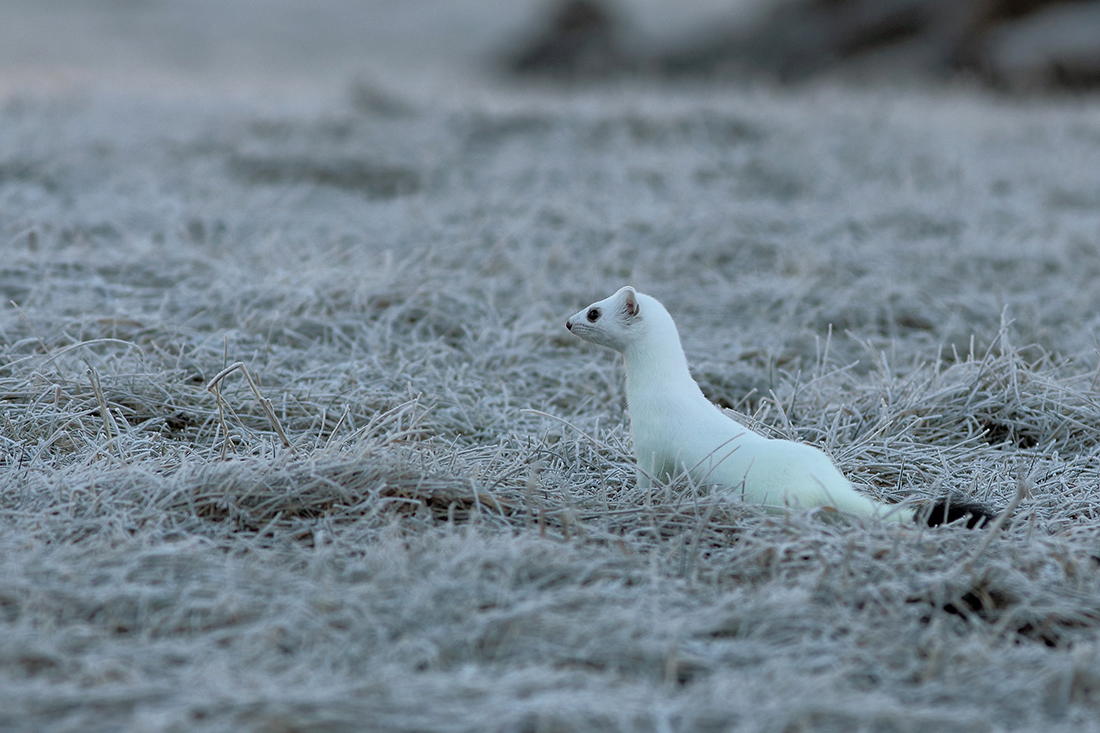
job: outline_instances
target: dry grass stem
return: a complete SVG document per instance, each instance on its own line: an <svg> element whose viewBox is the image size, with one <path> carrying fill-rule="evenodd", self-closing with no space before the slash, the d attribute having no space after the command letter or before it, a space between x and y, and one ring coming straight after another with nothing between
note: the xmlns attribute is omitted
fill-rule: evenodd
<svg viewBox="0 0 1100 733"><path fill-rule="evenodd" d="M222 379L235 371L240 370L244 375L251 389L262 409L282 443L293 454L295 449L287 437L274 411L272 404L268 399L264 398L252 376L243 362L237 362L218 373L208 384L206 389L215 394L219 407L219 415L223 431L228 435L224 419L224 402L220 392L219 385Z"/></svg>
<svg viewBox="0 0 1100 733"><path fill-rule="evenodd" d="M87 372L90 380L103 422L109 452L117 452L121 449L115 444L115 437L117 430L100 384L98 373L94 367L89 366ZM54 404L59 406L60 400L60 390L57 391L58 397Z"/></svg>

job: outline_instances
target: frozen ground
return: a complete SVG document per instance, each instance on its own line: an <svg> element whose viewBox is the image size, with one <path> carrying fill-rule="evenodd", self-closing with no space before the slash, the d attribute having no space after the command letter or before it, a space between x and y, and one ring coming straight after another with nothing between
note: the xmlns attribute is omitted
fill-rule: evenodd
<svg viewBox="0 0 1100 733"><path fill-rule="evenodd" d="M332 52L337 73L283 77L295 55L267 39L273 72L252 61L226 74L185 68L149 48L106 62L88 50L102 29L64 13L172 13L195 24L188 5L105 2L83 10L10 1L3 10L29 27L60 34L18 63L4 56L0 139L0 727L9 730L776 731L1060 731L1100 729L1100 461L1097 335L1100 323L1100 100L1006 100L967 90L598 87L575 91L512 86L484 72L476 53L411 33L425 54L415 67ZM865 491L889 501L920 501L950 490L1006 506L1020 484L1031 491L1003 533L842 523L804 513L771 517L687 486L635 491L618 362L566 333L564 318L628 281L662 299L678 320L695 373L709 395L766 431L822 445ZM490 5L468 3L469 27L523 25ZM439 24L429 4L376 4L395 25L416 6ZM125 60L148 54L143 75Z"/></svg>

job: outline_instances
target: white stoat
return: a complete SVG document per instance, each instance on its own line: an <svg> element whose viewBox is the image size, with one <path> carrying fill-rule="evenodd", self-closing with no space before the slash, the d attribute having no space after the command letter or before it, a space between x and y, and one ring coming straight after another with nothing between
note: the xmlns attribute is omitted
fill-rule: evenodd
<svg viewBox="0 0 1100 733"><path fill-rule="evenodd" d="M685 472L699 485L714 485L751 503L773 506L831 507L853 515L913 518L913 509L890 512L889 507L857 492L825 453L809 445L764 437L732 419L704 396L690 373L674 321L660 302L627 286L606 299L592 304L567 320L566 327L577 337L621 352L625 357L627 399L640 487L649 487L653 479L665 480Z"/></svg>

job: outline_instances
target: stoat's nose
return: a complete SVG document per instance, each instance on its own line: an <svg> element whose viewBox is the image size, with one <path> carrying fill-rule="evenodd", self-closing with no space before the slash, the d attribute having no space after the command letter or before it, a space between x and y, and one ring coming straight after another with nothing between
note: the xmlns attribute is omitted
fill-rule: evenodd
<svg viewBox="0 0 1100 733"><path fill-rule="evenodd" d="M572 329L572 324L571 320L567 320L566 324L566 328L571 331Z"/></svg>

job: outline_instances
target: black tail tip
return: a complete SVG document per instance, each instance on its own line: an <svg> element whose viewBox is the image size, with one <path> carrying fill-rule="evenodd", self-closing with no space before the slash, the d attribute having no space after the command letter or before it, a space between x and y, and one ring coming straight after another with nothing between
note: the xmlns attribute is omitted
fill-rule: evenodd
<svg viewBox="0 0 1100 733"><path fill-rule="evenodd" d="M997 511L986 505L974 501L950 497L945 497L934 502L924 515L927 526L934 527L955 522L959 520L965 519L967 528L972 529L990 524L999 515Z"/></svg>

